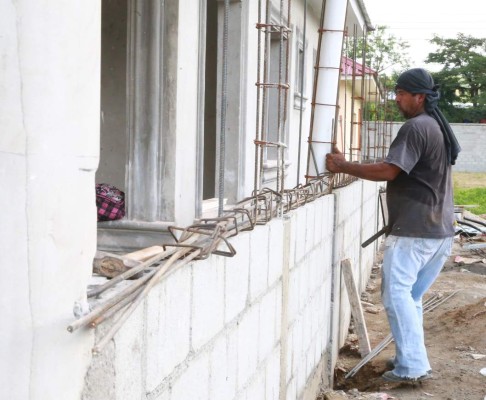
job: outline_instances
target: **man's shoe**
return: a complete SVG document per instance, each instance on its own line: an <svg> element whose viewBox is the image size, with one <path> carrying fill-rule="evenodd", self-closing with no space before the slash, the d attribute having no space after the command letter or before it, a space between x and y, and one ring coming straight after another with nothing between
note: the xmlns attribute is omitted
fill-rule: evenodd
<svg viewBox="0 0 486 400"><path fill-rule="evenodd" d="M431 371L429 371L425 374L421 376L413 378L414 377L402 377L395 374L391 371L386 371L382 376L382 377L385 381L398 383L407 382L411 383L416 382L421 382L432 378L432 376Z"/></svg>

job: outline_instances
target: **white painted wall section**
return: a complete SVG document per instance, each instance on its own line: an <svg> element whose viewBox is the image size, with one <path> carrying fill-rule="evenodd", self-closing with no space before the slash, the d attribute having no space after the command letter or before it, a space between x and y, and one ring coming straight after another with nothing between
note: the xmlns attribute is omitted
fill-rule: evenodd
<svg viewBox="0 0 486 400"><path fill-rule="evenodd" d="M84 376L89 363L93 336L85 333L75 336L67 334L65 328L72 318L72 303L84 296L96 245L96 213L94 193L94 174L98 164L99 141L100 11L99 2L89 0L81 3L46 1L40 3L24 1L0 3L0 163L0 185L5 192L0 201L2 212L0 247L2 254L3 275L0 281L2 326L0 334L0 399L79 399L84 383Z"/></svg>

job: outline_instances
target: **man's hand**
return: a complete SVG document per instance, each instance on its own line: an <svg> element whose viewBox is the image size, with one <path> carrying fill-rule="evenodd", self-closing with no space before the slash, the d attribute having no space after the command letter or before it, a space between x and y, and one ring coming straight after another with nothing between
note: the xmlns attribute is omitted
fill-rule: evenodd
<svg viewBox="0 0 486 400"><path fill-rule="evenodd" d="M343 169L344 164L347 162L343 154L335 147L333 147L333 152L331 153L326 154L325 164L328 171L331 172L335 173L344 172Z"/></svg>
<svg viewBox="0 0 486 400"><path fill-rule="evenodd" d="M344 173L363 179L374 181L391 181L395 179L401 171L401 168L393 164L384 162L369 164L363 164L352 162L348 162L340 151L334 147L332 153L326 154L325 164L328 171L334 173Z"/></svg>

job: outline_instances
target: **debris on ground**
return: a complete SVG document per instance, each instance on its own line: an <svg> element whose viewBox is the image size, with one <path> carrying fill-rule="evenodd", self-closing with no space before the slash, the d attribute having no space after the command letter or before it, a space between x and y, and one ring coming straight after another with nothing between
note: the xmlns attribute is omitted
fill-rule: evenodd
<svg viewBox="0 0 486 400"><path fill-rule="evenodd" d="M360 392L356 389L352 389L347 392L341 390L337 391L326 391L320 394L317 400L375 400L391 400L396 398L391 396L386 393L381 392L371 393L366 393Z"/></svg>
<svg viewBox="0 0 486 400"><path fill-rule="evenodd" d="M486 234L479 229L472 235L458 233L454 241L452 252L437 280L424 298L424 302L435 296L444 299L451 293L456 292L454 296L424 316L424 327L429 358L433 371L433 378L422 383L406 384L387 383L380 376L387 370L386 363L387 359L393 356L395 351L393 344L388 345L385 349L370 360L352 377L345 378L362 360L353 324L350 327L350 334L340 352L334 375L334 391L323 392L316 400L367 399L386 399L409 400L439 399L446 400L483 399L486 393L484 382L486 374L486 337L483 330L486 322L486 249L472 245L486 243ZM389 327L380 299L381 267L379 253L365 292L360 296L372 349L376 347L389 336ZM473 216L479 221L486 223L483 217Z"/></svg>

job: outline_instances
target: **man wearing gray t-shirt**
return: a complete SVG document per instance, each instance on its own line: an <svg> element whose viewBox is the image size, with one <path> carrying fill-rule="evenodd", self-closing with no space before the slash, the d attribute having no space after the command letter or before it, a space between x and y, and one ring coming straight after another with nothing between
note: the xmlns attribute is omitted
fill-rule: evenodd
<svg viewBox="0 0 486 400"><path fill-rule="evenodd" d="M431 377L431 369L426 352L422 322L422 297L436 279L450 253L454 233L453 224L454 220L451 175L451 165L455 163L460 148L448 123L437 107L439 96L438 89L429 73L418 67L400 74L395 89L397 106L407 120L400 129L384 162L369 164L350 163L338 150L326 155L326 168L332 173L344 173L372 181L387 181L387 205L389 214L382 272L382 298L396 347L396 356L388 362L390 369L381 376L386 380L394 382L421 381Z"/></svg>

